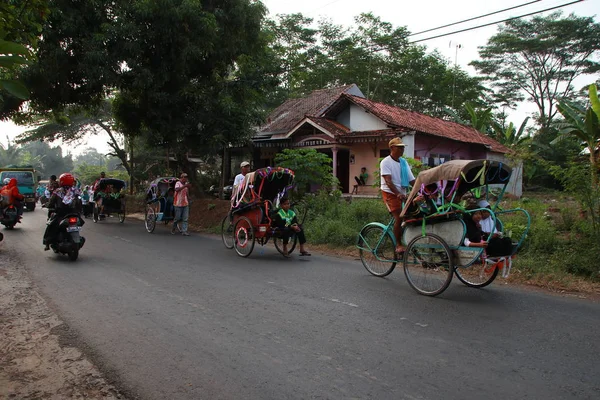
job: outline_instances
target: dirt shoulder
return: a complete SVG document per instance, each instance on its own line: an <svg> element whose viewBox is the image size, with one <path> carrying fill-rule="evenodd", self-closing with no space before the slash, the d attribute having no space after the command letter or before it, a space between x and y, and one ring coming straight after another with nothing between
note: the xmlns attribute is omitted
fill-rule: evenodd
<svg viewBox="0 0 600 400"><path fill-rule="evenodd" d="M15 253L4 244L0 251L0 399L122 399L122 395L104 379L97 368L76 348L67 346L60 341L59 331L64 324L52 311L27 274Z"/></svg>

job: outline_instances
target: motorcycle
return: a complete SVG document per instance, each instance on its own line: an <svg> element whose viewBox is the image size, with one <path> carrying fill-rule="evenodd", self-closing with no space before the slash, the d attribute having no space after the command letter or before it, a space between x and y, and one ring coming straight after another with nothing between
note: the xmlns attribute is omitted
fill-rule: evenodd
<svg viewBox="0 0 600 400"><path fill-rule="evenodd" d="M21 218L18 214L18 210L14 205L10 204L10 205L6 206L1 209L0 219L0 223L6 226L6 228L11 229L19 222Z"/></svg>
<svg viewBox="0 0 600 400"><path fill-rule="evenodd" d="M79 253L85 242L85 238L80 233L84 222L79 213L72 212L60 217L60 221L54 223L58 223L58 230L55 236L51 240L49 244L51 249L56 253L66 254L71 261L77 260ZM50 224L55 215L52 215L46 224Z"/></svg>

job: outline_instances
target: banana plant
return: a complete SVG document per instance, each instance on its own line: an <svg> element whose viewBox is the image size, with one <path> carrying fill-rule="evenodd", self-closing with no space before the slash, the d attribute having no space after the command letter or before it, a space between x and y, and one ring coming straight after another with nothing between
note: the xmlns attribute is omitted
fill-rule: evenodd
<svg viewBox="0 0 600 400"><path fill-rule="evenodd" d="M592 184L595 189L598 185L598 169L600 166L598 162L598 154L600 138L600 100L598 96L596 84L589 85L589 96L591 106L587 109L579 104L566 100L560 101L557 107L558 111L563 115L565 122L556 125L560 128L559 135L551 144L555 144L569 136L574 136L585 143L589 155L589 159L592 172Z"/></svg>
<svg viewBox="0 0 600 400"><path fill-rule="evenodd" d="M8 41L0 40L0 70L2 73L0 76L5 75L5 72L9 72L20 66L27 64L30 53L26 47L22 45ZM4 90L10 94L20 99L25 100L29 97L29 92L26 86L18 80L10 79L0 79L0 90ZM0 101L3 99L0 93Z"/></svg>

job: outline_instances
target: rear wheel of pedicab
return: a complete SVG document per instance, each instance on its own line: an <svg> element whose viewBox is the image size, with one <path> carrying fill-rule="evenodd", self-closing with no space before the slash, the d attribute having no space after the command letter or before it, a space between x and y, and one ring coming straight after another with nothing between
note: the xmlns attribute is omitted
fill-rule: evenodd
<svg viewBox="0 0 600 400"><path fill-rule="evenodd" d="M237 254L243 257L247 257L252 253L255 243L254 229L251 222L248 218L244 217L240 217L240 219L236 222L234 230L234 247Z"/></svg>
<svg viewBox="0 0 600 400"><path fill-rule="evenodd" d="M293 234L289 239L288 244L288 255L292 253L296 247L298 240L297 235ZM283 248L283 239L280 237L273 237L273 242L275 246L275 247L280 254L284 255Z"/></svg>
<svg viewBox="0 0 600 400"><path fill-rule="evenodd" d="M384 277L388 275L394 270L396 265L395 256L395 241L390 232L386 232L385 229L378 225L367 225L360 232L358 240L358 245L361 262L368 272L375 276Z"/></svg>
<svg viewBox="0 0 600 400"><path fill-rule="evenodd" d="M156 213L153 207L147 207L146 211L145 220L145 224L146 230L150 233L151 233L155 230L156 224Z"/></svg>
<svg viewBox="0 0 600 400"><path fill-rule="evenodd" d="M224 244L227 249L232 249L234 246L234 227L232 221L232 217L228 214L223 220L221 225L222 231L222 240Z"/></svg>
<svg viewBox="0 0 600 400"><path fill-rule="evenodd" d="M458 279L464 284L470 287L478 288L482 288L492 283L497 277L499 270L495 264L489 265L483 262L483 265L477 264L464 268L459 267L455 268L455 273Z"/></svg>
<svg viewBox="0 0 600 400"><path fill-rule="evenodd" d="M410 286L415 290L421 294L429 296L435 296L443 292L450 284L454 273L454 269L452 263L452 254L446 242L441 237L428 233L423 236L418 236L411 240L406 249L404 256L404 269L405 275Z"/></svg>

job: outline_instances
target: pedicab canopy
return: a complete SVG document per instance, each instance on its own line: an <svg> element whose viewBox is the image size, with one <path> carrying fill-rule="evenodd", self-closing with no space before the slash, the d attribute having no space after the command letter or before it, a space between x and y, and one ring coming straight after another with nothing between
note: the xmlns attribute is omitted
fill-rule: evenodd
<svg viewBox="0 0 600 400"><path fill-rule="evenodd" d="M406 204L410 204L427 185L438 183L447 197L448 192L443 189L451 187L450 193L453 193L453 197L458 198L470 190L491 184L507 185L512 173L512 168L502 162L490 160L451 160L438 166L421 172L417 177L412 189L407 198ZM400 215L404 215L409 207L405 207Z"/></svg>
<svg viewBox="0 0 600 400"><path fill-rule="evenodd" d="M236 208L243 203L247 204L257 201L266 200L275 201L286 194L294 185L294 173L291 169L279 167L265 167L246 174L242 183L237 187L235 187L232 196L232 208Z"/></svg>
<svg viewBox="0 0 600 400"><path fill-rule="evenodd" d="M156 198L165 197L169 188L173 188L178 180L178 178L174 177L159 177L150 182L149 186L147 190L147 200L156 199Z"/></svg>
<svg viewBox="0 0 600 400"><path fill-rule="evenodd" d="M118 179L110 178L104 178L99 180L97 187L97 191L103 191L107 188L105 187L111 186L116 189L120 191L121 190L126 186L126 182L122 180Z"/></svg>

